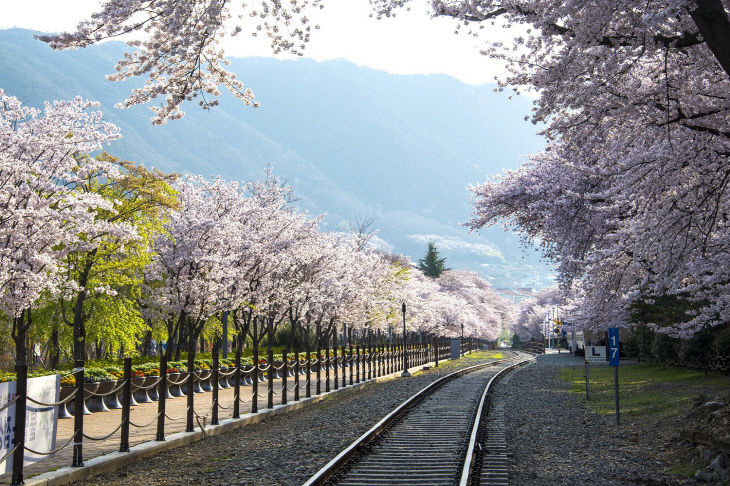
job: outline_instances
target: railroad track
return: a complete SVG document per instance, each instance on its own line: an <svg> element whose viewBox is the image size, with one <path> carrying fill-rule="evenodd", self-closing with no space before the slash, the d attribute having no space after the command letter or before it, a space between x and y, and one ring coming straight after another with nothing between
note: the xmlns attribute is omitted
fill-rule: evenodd
<svg viewBox="0 0 730 486"><path fill-rule="evenodd" d="M468 486L485 485L495 486L508 484L506 446L503 417L498 409L490 417L488 399L494 383L508 371L529 361L531 356L519 352L516 358L485 363L461 370L441 378L423 389L407 400L332 460L306 482L304 486L334 485L343 486L422 486L451 485Z"/></svg>

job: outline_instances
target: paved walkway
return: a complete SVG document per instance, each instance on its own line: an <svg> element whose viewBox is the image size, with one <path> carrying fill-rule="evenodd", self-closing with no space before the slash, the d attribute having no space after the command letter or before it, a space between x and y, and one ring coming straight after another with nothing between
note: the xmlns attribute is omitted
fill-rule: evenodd
<svg viewBox="0 0 730 486"><path fill-rule="evenodd" d="M146 426L140 427L130 427L129 445L133 446L137 444L155 439L157 429L158 401L131 406L129 422ZM107 412L97 412L84 416L84 433L93 437L103 437L118 427L121 421L121 409L115 409ZM184 431L186 427L187 396L166 399L166 415L176 420L165 419L165 436ZM50 457L25 468L24 473L26 478L72 464L72 446L70 445ZM83 458L87 460L100 455L118 450L120 445L120 430L105 440L95 441L83 438ZM210 424L212 405L212 392L195 393L195 411L201 423ZM234 388L219 389L219 420L232 417L234 396ZM58 420L56 447L63 445L72 437L74 420L71 418ZM242 383L240 411L241 415L250 413L253 387ZM266 410L268 403L268 383L264 382L258 384L258 411ZM282 379L274 379L274 405L282 403L281 388ZM295 385L293 376L287 378L288 401L293 402ZM306 389L306 375L300 375L300 397L305 397ZM311 396L316 394L316 373L312 372ZM321 376L321 390L323 394L326 390L325 373L323 369ZM334 370L330 370L330 390L334 390ZM4 482L10 482L10 474L5 474L0 479ZM342 369L338 369L338 377L341 386ZM200 429L197 420L194 428ZM346 376L349 384L349 368Z"/></svg>

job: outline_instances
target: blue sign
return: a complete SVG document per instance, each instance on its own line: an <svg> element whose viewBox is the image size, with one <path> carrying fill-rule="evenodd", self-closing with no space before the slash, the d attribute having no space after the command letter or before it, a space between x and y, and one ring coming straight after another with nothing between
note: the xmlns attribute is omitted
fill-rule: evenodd
<svg viewBox="0 0 730 486"><path fill-rule="evenodd" d="M609 352L609 365L619 367L619 328L608 328Z"/></svg>

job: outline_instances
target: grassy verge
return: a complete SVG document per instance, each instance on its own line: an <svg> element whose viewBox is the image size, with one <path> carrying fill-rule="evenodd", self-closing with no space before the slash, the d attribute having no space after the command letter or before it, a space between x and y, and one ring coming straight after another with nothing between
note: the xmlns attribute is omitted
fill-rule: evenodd
<svg viewBox="0 0 730 486"><path fill-rule="evenodd" d="M454 369L464 367L464 364L471 365L475 365L488 359L502 359L506 356L500 351L496 350L481 350L466 354L457 360L439 361L439 367L447 370L452 368Z"/></svg>
<svg viewBox="0 0 730 486"><path fill-rule="evenodd" d="M703 372L662 367L657 365L651 366L647 364L636 364L619 366L619 393L621 415L639 419L656 420L667 416L685 413L691 408L691 398L703 393L709 397L726 393L730 385L730 378L712 374L706 377ZM600 366L590 368L590 382L591 400L586 404L595 412L601 414L614 414L614 368ZM572 392L579 395L585 403L585 378L584 367L561 369L561 378L572 384Z"/></svg>

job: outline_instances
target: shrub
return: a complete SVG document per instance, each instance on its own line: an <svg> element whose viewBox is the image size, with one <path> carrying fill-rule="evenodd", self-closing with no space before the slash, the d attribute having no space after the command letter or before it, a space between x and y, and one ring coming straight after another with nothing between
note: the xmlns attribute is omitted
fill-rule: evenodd
<svg viewBox="0 0 730 486"><path fill-rule="evenodd" d="M704 362L712 350L712 344L713 338L711 330L708 328L704 328L692 336L689 340L685 342L680 352L680 357L682 361L693 362Z"/></svg>
<svg viewBox="0 0 730 486"><path fill-rule="evenodd" d="M102 381L107 381L116 380L117 377L101 368L89 367L84 370L84 383L94 383ZM71 374L64 376L61 380L61 386L75 386L75 376Z"/></svg>
<svg viewBox="0 0 730 486"><path fill-rule="evenodd" d="M627 356L640 358L638 360L649 358L652 354L652 344L655 333L645 325L638 325L633 328L631 336L623 343L624 347L623 351Z"/></svg>
<svg viewBox="0 0 730 486"><path fill-rule="evenodd" d="M723 330L718 333L714 341L713 345L713 349L716 354L724 356L730 356L730 325Z"/></svg>
<svg viewBox="0 0 730 486"><path fill-rule="evenodd" d="M8 382L17 380L16 379L16 374L13 372L0 372L0 383Z"/></svg>
<svg viewBox="0 0 730 486"><path fill-rule="evenodd" d="M521 346L521 342L520 338L518 334L514 334L512 338L512 349L520 349Z"/></svg>
<svg viewBox="0 0 730 486"><path fill-rule="evenodd" d="M116 379L112 374L101 368L86 368L84 372L85 378L87 377L94 380L94 382L101 381L107 381Z"/></svg>
<svg viewBox="0 0 730 486"><path fill-rule="evenodd" d="M118 366L108 366L104 368L106 372L107 372L113 376L118 379L122 379L124 376L123 368L122 368Z"/></svg>
<svg viewBox="0 0 730 486"><path fill-rule="evenodd" d="M665 334L660 333L656 333L651 348L653 356L664 365L667 361L671 361L677 359L676 344L676 339L672 338Z"/></svg>

